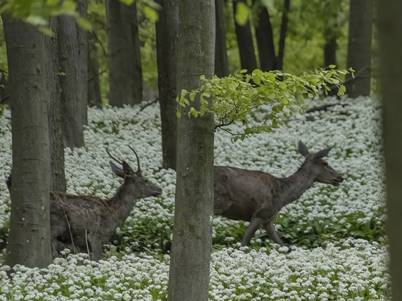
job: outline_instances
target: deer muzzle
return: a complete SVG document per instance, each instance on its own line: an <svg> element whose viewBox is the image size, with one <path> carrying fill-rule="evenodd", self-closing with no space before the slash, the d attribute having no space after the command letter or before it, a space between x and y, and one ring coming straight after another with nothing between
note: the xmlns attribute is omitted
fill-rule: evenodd
<svg viewBox="0 0 402 301"><path fill-rule="evenodd" d="M333 185L335 186L339 186L344 180L341 176L339 176L335 178L332 182Z"/></svg>

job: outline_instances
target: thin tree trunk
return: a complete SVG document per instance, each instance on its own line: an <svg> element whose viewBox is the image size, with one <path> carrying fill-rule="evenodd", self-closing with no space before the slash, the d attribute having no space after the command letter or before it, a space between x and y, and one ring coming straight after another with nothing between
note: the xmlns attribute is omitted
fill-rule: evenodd
<svg viewBox="0 0 402 301"><path fill-rule="evenodd" d="M177 133L176 102L177 91L176 87L177 83L176 78L176 66L177 62L176 57L177 46L178 14L178 0L163 0L158 3L163 7L159 12L159 19L156 25L156 38L157 54L158 76L159 99L162 129L162 144L163 168L169 168L176 169L176 137Z"/></svg>
<svg viewBox="0 0 402 301"><path fill-rule="evenodd" d="M186 113L178 121L178 145L177 179L172 251L169 278L168 301L204 301L208 300L208 291L210 264L211 240L211 221L213 202L213 144L214 140L213 129L213 116L208 115L200 118L188 118ZM179 17L178 64L177 72L178 78L178 88L191 90L200 86L200 75L212 76L214 71L214 61L215 21L214 0L179 0Z"/></svg>
<svg viewBox="0 0 402 301"><path fill-rule="evenodd" d="M225 13L225 0L215 0L216 22L216 27L215 32L216 30L215 54L215 74L220 77L227 76L229 73L227 51L226 42L226 36Z"/></svg>
<svg viewBox="0 0 402 301"><path fill-rule="evenodd" d="M349 78L347 86L347 92L350 97L366 96L370 95L371 87L371 42L372 38L373 8L373 4L372 0L350 0L349 30L348 43L348 51L347 64L348 68L353 68L356 72L356 78L354 79Z"/></svg>
<svg viewBox="0 0 402 301"><path fill-rule="evenodd" d="M86 30L77 26L78 44L78 87L77 85L79 103L81 106L80 112L81 114L81 120L85 126L88 122L88 116L87 112L88 102L88 47L88 34ZM77 8L78 12L81 17L86 17L87 13L88 5L87 0L77 0Z"/></svg>
<svg viewBox="0 0 402 301"><path fill-rule="evenodd" d="M48 99L48 122L49 132L50 154L51 167L50 172L50 191L58 191L65 192L66 188L64 146L63 123L63 115L61 97L60 83L58 77L58 68L59 64L58 59L58 50L57 39L53 37L47 37L46 40L50 55L50 59L48 60L47 73L47 89L50 96ZM55 32L57 28L57 18L51 19L51 29Z"/></svg>
<svg viewBox="0 0 402 301"><path fill-rule="evenodd" d="M290 0L284 0L284 5L282 17L281 22L280 32L278 45L278 47L277 69L282 70L283 68L283 64L285 52L285 45L288 28L289 15L290 9Z"/></svg>
<svg viewBox="0 0 402 301"><path fill-rule="evenodd" d="M6 91L7 83L6 73L4 70L0 70L0 104L8 103L7 101L9 96L8 95Z"/></svg>
<svg viewBox="0 0 402 301"><path fill-rule="evenodd" d="M383 112L383 136L385 156L386 189L387 203L387 218L386 227L389 240L390 257L390 268L392 288L392 300L397 301L402 300L402 292L401 288L402 280L402 242L401 238L402 220L402 204L401 200L402 196L402 162L401 158L402 150L402 141L401 137L402 127L402 121L401 117L402 111L402 68L402 54L401 50L402 46L402 2L395 0L384 0L378 3L379 23L379 40L381 64L381 73Z"/></svg>
<svg viewBox="0 0 402 301"><path fill-rule="evenodd" d="M266 71L274 70L276 67L276 59L275 52L274 39L272 25L270 21L270 17L268 12L268 8L262 5L259 6L258 11L256 30L256 38L257 42L260 65L261 70Z"/></svg>
<svg viewBox="0 0 402 301"><path fill-rule="evenodd" d="M118 0L107 0L108 45L109 49L109 104L120 107L126 104L132 105L142 101L142 76L139 39L137 17L137 12L135 3L129 6L123 4Z"/></svg>
<svg viewBox="0 0 402 301"><path fill-rule="evenodd" d="M328 67L330 65L337 65L336 55L337 45L337 39L335 35L331 35L331 33L327 33L325 37L324 52L324 67Z"/></svg>
<svg viewBox="0 0 402 301"><path fill-rule="evenodd" d="M63 129L65 144L68 147L80 147L84 145L84 133L83 133L85 121L83 118L84 114L82 112L84 105L82 96L83 94L81 82L84 77L79 73L82 72L80 43L78 33L78 27L73 17L69 16L59 16L57 29L59 61L59 76L60 80L63 117ZM86 109L86 100L85 102L85 111Z"/></svg>
<svg viewBox="0 0 402 301"><path fill-rule="evenodd" d="M88 52L88 105L93 106L100 108L102 105L101 93L100 89L99 68L97 52L95 43L94 43L93 39L89 39Z"/></svg>
<svg viewBox="0 0 402 301"><path fill-rule="evenodd" d="M46 267L51 261L49 202L50 182L49 177L50 169L48 119L48 105L47 100L50 96L46 85L48 60L51 56L47 47L44 35L40 33L30 25L6 17L3 18L4 24L9 71L9 91L12 101L11 109L12 115L12 146L13 166L12 170L13 182L11 193L11 206L10 229L6 262L10 265L20 264L32 267Z"/></svg>
<svg viewBox="0 0 402 301"><path fill-rule="evenodd" d="M257 63L253 41L252 33L251 31L250 22L248 21L243 25L238 24L235 19L235 29L237 40L240 58L240 64L242 69L246 69L249 73L250 72L257 68ZM236 2L245 2L245 0L237 0L233 0L233 5L234 17L236 14Z"/></svg>

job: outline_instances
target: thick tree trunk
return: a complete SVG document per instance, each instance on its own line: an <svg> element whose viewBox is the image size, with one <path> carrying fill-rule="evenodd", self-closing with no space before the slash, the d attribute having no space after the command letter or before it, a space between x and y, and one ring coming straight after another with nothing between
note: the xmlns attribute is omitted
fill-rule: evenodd
<svg viewBox="0 0 402 301"><path fill-rule="evenodd" d="M50 154L51 167L50 172L50 191L58 191L65 192L66 188L64 146L63 123L63 115L61 97L60 83L58 77L58 48L57 39L53 37L46 37L46 43L50 54L50 58L48 61L46 85L47 83L47 89L50 96L47 100L48 102L48 122L49 132ZM54 18L51 22L51 29L56 32L58 19Z"/></svg>
<svg viewBox="0 0 402 301"><path fill-rule="evenodd" d="M370 95L371 87L371 42L372 38L373 8L373 0L350 0L349 30L348 43L348 48L347 67L356 70L355 79L349 79L347 86L347 92L350 97L366 96Z"/></svg>
<svg viewBox="0 0 402 301"><path fill-rule="evenodd" d="M281 22L280 32L279 36L278 49L277 65L277 69L282 70L283 68L283 64L285 52L285 45L288 28L289 15L290 9L290 0L284 0L284 4Z"/></svg>
<svg viewBox="0 0 402 301"><path fill-rule="evenodd" d="M176 66L177 62L176 57L177 48L178 12L178 0L163 0L158 3L163 7L159 12L159 19L156 25L156 38L157 54L158 76L159 99L162 129L162 142L163 168L169 168L176 169L176 137L177 133L176 102L177 91L176 87L177 83L176 76Z"/></svg>
<svg viewBox="0 0 402 301"><path fill-rule="evenodd" d="M256 28L256 38L257 42L260 65L260 69L264 71L268 71L276 69L276 61L274 41L273 31L268 10L269 9L262 5L258 8L258 12Z"/></svg>
<svg viewBox="0 0 402 301"><path fill-rule="evenodd" d="M59 66L59 74L61 90L61 97L63 116L63 129L65 144L68 147L80 147L84 145L84 135L83 131L85 122L82 110L86 110L86 99L83 98L82 84L81 82L83 79L81 62L82 62L80 46L81 46L78 32L78 26L72 16L59 16L57 27L58 46Z"/></svg>
<svg viewBox="0 0 402 301"><path fill-rule="evenodd" d="M4 23L9 71L9 91L12 101L11 109L12 115L12 130L13 182L11 194L11 207L10 230L6 262L10 265L21 264L32 267L46 267L51 261L49 202L49 178L50 168L47 100L50 96L46 86L48 60L51 56L46 44L45 37L30 25L5 17Z"/></svg>
<svg viewBox="0 0 402 301"><path fill-rule="evenodd" d="M216 22L216 27L215 32L216 30L215 54L215 74L220 77L227 76L229 73L227 51L226 42L225 7L225 0L215 0Z"/></svg>
<svg viewBox="0 0 402 301"><path fill-rule="evenodd" d="M378 4L379 20L379 39L381 63L381 73L383 112L383 136L385 156L386 187L387 205L387 232L389 240L390 250L390 266L392 289L392 300L397 301L402 300L402 292L401 288L402 280L402 242L401 238L402 220L401 218L402 214L402 162L401 158L402 150L402 141L401 137L402 127L402 121L401 117L402 111L402 68L402 54L401 50L402 46L402 2L395 0L383 0Z"/></svg>
<svg viewBox="0 0 402 301"><path fill-rule="evenodd" d="M142 101L142 78L139 37L137 19L137 12L135 3L129 6L123 4L118 0L107 0L108 45L109 49L109 104L122 107L125 104L133 105Z"/></svg>
<svg viewBox="0 0 402 301"><path fill-rule="evenodd" d="M208 287L209 281L211 242L211 221L213 202L213 144L214 140L213 131L213 116L188 119L187 114L183 114L182 118L178 120L178 145L177 180L173 237L171 261L169 279L168 300L173 301L204 301L208 300ZM177 72L178 78L178 89L192 90L200 85L200 75L212 76L214 71L215 12L214 7L214 0L179 0L179 17L178 64Z"/></svg>
<svg viewBox="0 0 402 301"><path fill-rule="evenodd" d="M324 67L328 67L330 65L337 65L336 55L337 45L337 39L335 35L331 35L329 32L325 37L324 52Z"/></svg>
<svg viewBox="0 0 402 301"><path fill-rule="evenodd" d="M98 58L95 44L93 40L89 38L88 53L88 105L93 106L100 108L102 105L100 86L99 69Z"/></svg>
<svg viewBox="0 0 402 301"><path fill-rule="evenodd" d="M252 33L251 31L250 22L248 21L243 25L238 24L235 19L235 29L237 40L240 58L240 64L242 69L246 69L249 73L250 72L257 68L257 63L253 41ZM245 0L233 0L233 5L234 17L236 14L236 5L237 1L241 2L245 2Z"/></svg>

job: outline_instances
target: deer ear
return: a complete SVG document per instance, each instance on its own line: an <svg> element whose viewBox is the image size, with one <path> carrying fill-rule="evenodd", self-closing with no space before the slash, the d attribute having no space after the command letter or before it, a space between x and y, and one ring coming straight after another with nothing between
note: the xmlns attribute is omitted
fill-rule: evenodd
<svg viewBox="0 0 402 301"><path fill-rule="evenodd" d="M298 148L299 152L302 156L306 157L310 154L309 153L308 149L304 143L300 140L298 144Z"/></svg>
<svg viewBox="0 0 402 301"><path fill-rule="evenodd" d="M116 165L111 161L109 161L109 163L111 167L113 173L119 177L123 178L124 176L124 172L121 168Z"/></svg>
<svg viewBox="0 0 402 301"><path fill-rule="evenodd" d="M126 161L123 161L122 163L124 174L128 175L132 174L131 175L135 174L135 172L133 170Z"/></svg>
<svg viewBox="0 0 402 301"><path fill-rule="evenodd" d="M329 148L324 149L318 152L313 156L318 159L319 159L327 156L329 152L332 148L333 147L329 147Z"/></svg>

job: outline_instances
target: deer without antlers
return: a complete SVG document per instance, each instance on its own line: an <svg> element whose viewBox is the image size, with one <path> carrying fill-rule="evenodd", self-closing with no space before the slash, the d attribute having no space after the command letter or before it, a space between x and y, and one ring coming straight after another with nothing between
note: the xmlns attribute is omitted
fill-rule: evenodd
<svg viewBox="0 0 402 301"><path fill-rule="evenodd" d="M283 207L296 200L308 189L316 182L338 186L344 180L323 158L328 155L330 148L325 149L315 153L310 153L304 143L299 140L299 153L305 157L304 164L291 176L284 178L278 178L270 174L259 171L247 170L233 167L219 166L214 166L214 213L231 219L249 221L250 223L246 230L242 241L242 245L248 245L251 239L258 228L262 226L266 231L269 238L275 242L282 245L283 243L274 226L273 222L277 214Z"/></svg>
<svg viewBox="0 0 402 301"><path fill-rule="evenodd" d="M108 154L120 167L111 161L109 163L114 174L124 179L124 181L112 198L105 200L97 197L78 195L72 195L60 192L51 192L50 197L50 216L52 245L53 255L56 257L62 249L69 248L81 252L90 252L91 258L96 260L101 258L103 244L109 242L116 228L124 222L129 215L133 208L137 199L153 196L157 196L161 194L161 189L143 176L141 172L140 161L138 156L134 149L130 147L137 159L138 170L134 171L126 161L121 161L112 156L108 150L106 150ZM11 177L9 177L7 184L10 191L11 185Z"/></svg>

